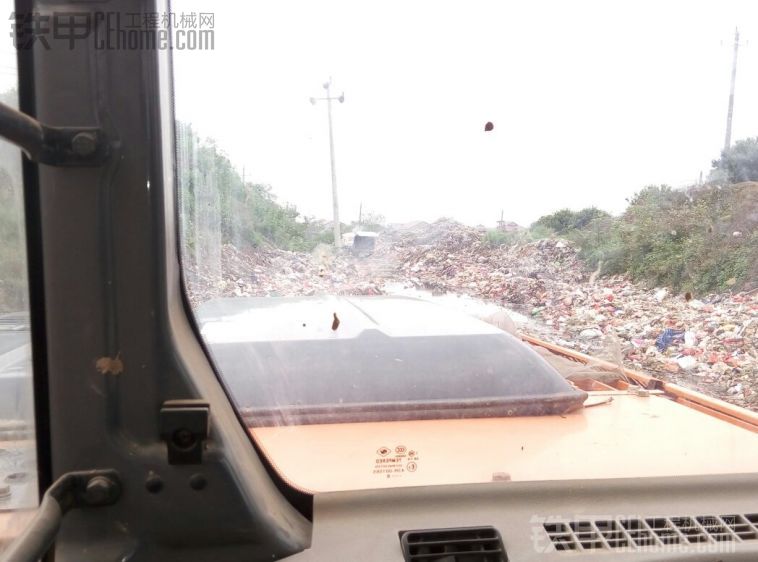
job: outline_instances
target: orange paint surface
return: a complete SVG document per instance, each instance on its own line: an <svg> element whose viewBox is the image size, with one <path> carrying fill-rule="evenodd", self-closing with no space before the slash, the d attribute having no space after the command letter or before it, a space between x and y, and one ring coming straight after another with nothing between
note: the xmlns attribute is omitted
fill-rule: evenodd
<svg viewBox="0 0 758 562"><path fill-rule="evenodd" d="M634 477L756 472L758 468L758 434L687 407L660 396L639 397L621 392L590 392L590 399L612 395L614 401L562 416L416 421L271 427L250 429L253 435L271 461L288 481L298 488L313 492L425 485L487 482L496 479L509 479L514 481Z"/></svg>

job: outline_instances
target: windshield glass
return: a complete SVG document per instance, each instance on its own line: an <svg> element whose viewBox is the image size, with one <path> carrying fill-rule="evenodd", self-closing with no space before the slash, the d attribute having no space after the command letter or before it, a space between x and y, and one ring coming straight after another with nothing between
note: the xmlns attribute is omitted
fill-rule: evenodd
<svg viewBox="0 0 758 562"><path fill-rule="evenodd" d="M222 381L265 454L293 485L313 491L460 482L750 472L758 465L758 104L757 6L754 2L670 3L546 2L326 2L185 3L167 21L186 32L173 51L178 199L184 283L195 319Z"/></svg>

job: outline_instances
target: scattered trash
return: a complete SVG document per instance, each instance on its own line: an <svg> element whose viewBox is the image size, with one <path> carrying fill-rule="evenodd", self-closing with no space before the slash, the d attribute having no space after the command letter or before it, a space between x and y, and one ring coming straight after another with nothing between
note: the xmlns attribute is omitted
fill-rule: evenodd
<svg viewBox="0 0 758 562"><path fill-rule="evenodd" d="M734 386L729 388L727 391L728 394L733 395L739 394L743 392L743 385L738 383Z"/></svg>
<svg viewBox="0 0 758 562"><path fill-rule="evenodd" d="M667 328L659 335L655 342L656 348L663 353L671 344L683 341L685 333L683 330L678 330Z"/></svg>
<svg viewBox="0 0 758 562"><path fill-rule="evenodd" d="M698 366L698 361L694 357L687 355L689 356L684 356L677 359L677 363L680 368L687 371L694 369Z"/></svg>
<svg viewBox="0 0 758 562"><path fill-rule="evenodd" d="M686 346L692 347L696 345L697 341L696 335L694 332L690 331L685 331L684 334L684 342Z"/></svg>

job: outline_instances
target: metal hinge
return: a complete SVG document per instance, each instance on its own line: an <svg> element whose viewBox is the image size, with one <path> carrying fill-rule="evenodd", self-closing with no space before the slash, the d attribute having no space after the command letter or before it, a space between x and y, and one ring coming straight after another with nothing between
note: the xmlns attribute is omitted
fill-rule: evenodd
<svg viewBox="0 0 758 562"><path fill-rule="evenodd" d="M92 127L55 127L46 125L27 115L0 102L0 136L21 148L29 159L35 162L53 166L72 167L91 167L100 166L109 157L110 149L105 133L101 129Z"/></svg>
<svg viewBox="0 0 758 562"><path fill-rule="evenodd" d="M202 464L202 455L205 441L209 434L210 407L206 401L194 399L185 399L183 400L171 400L163 403L160 412L160 430L161 438L166 441L169 464Z"/></svg>

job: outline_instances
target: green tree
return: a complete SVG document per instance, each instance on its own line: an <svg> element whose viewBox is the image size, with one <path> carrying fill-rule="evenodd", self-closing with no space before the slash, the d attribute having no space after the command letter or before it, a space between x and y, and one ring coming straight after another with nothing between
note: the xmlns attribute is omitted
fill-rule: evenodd
<svg viewBox="0 0 758 562"><path fill-rule="evenodd" d="M594 207L588 207L576 212L567 208L562 209L551 214L540 217L531 227L544 227L548 228L558 235L564 235L573 230L582 229L595 219L611 217L608 213Z"/></svg>
<svg viewBox="0 0 758 562"><path fill-rule="evenodd" d="M710 175L710 179L714 181L726 181L730 183L737 183L747 181L758 181L758 137L736 141L734 145L727 150L722 151L720 158L712 162L713 169Z"/></svg>

